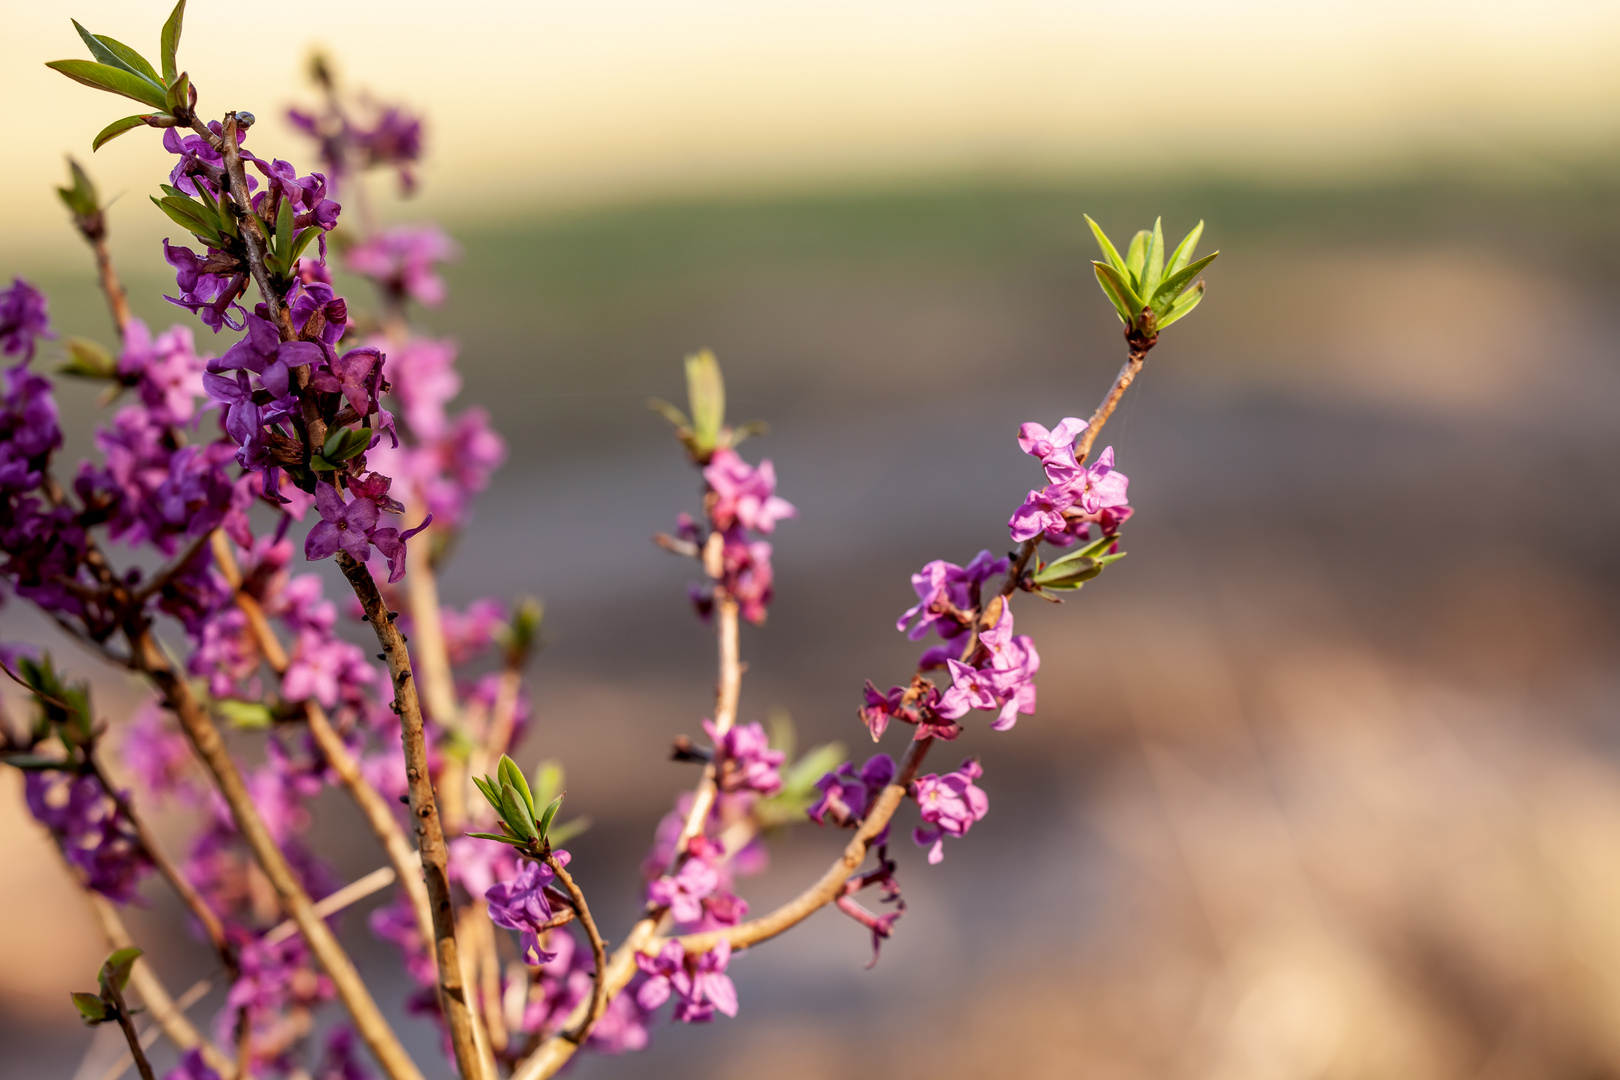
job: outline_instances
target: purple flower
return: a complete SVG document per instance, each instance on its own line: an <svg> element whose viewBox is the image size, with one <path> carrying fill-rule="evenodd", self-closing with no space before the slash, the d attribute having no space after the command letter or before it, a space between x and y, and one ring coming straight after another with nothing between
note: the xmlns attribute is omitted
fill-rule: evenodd
<svg viewBox="0 0 1620 1080"><path fill-rule="evenodd" d="M910 579L919 601L897 620L896 628L906 633L911 640L921 640L932 626L948 642L956 639L966 631L957 614L975 607L977 590L990 576L1004 572L1009 564L1005 558L996 558L988 551L981 551L966 568L938 559L927 564Z"/></svg>
<svg viewBox="0 0 1620 1080"><path fill-rule="evenodd" d="M826 774L816 783L822 795L807 811L807 816L819 826L830 820L835 824L850 827L857 826L869 810L872 802L893 779L896 769L893 759L886 754L878 754L868 760L857 774L852 762L846 761L836 770Z"/></svg>
<svg viewBox="0 0 1620 1080"><path fill-rule="evenodd" d="M1038 423L1030 422L1024 424L1019 428L1018 443L1025 452L1039 459L1043 465L1061 470L1075 468L1074 441L1088 426L1087 421L1074 417L1066 417L1059 423L1058 427L1050 431Z"/></svg>
<svg viewBox="0 0 1620 1080"><path fill-rule="evenodd" d="M314 968L302 938L295 935L274 943L261 938L248 941L238 952L240 976L231 986L226 999L227 1008L220 1017L221 1034L228 1035L236 1022L235 1011L246 1008L255 1025L255 1049L258 1055L266 1055L282 1040L273 1029L284 1023L287 1012L306 1010L334 997L334 988L329 978ZM273 1030L260 1030L260 1024Z"/></svg>
<svg viewBox="0 0 1620 1080"><path fill-rule="evenodd" d="M28 772L25 777L25 798L31 814L54 835L66 859L84 874L87 887L121 904L132 900L142 875L151 869L151 864L132 827L119 812L94 775L73 776L62 772Z"/></svg>
<svg viewBox="0 0 1620 1080"><path fill-rule="evenodd" d="M485 895L491 920L500 927L520 931L521 954L527 963L540 964L551 960L556 954L541 949L538 936L554 914L543 892L555 876L545 863L526 860L512 881L498 883L487 890ZM555 856L566 865L567 852L556 851Z"/></svg>
<svg viewBox="0 0 1620 1080"><path fill-rule="evenodd" d="M400 226L381 231L344 253L344 258L350 270L370 277L397 301L413 299L430 307L437 307L445 298L446 286L436 272L436 264L453 260L459 253L453 241L434 225L416 226Z"/></svg>
<svg viewBox="0 0 1620 1080"><path fill-rule="evenodd" d="M162 1080L220 1080L219 1074L206 1064L199 1049L194 1048L184 1052L177 1066L166 1074Z"/></svg>
<svg viewBox="0 0 1620 1080"><path fill-rule="evenodd" d="M668 908L672 917L679 923L697 923L704 915L702 901L713 893L719 884L719 876L715 868L702 858L689 858L675 876L662 876L649 883L647 893L648 903Z"/></svg>
<svg viewBox="0 0 1620 1080"><path fill-rule="evenodd" d="M167 301L197 314L203 323L217 334L223 326L240 331L244 323L229 318L232 307L245 318L247 312L236 302L246 287L249 274L236 257L211 247L206 248L207 258L199 256L188 247L173 245L165 238L163 242L166 261L175 269L178 297L164 296Z"/></svg>
<svg viewBox="0 0 1620 1080"><path fill-rule="evenodd" d="M948 720L957 720L971 709L998 711L998 717L991 725L993 730L1006 730L1015 725L1018 714L1033 714L1036 706L1036 689L1032 680L1040 665L1040 659L1029 636L1012 634L1013 622L1009 603L1004 602L996 626L981 633L979 643L984 659L977 667L952 659L946 662L954 683L941 697L937 709L938 715Z"/></svg>
<svg viewBox="0 0 1620 1080"><path fill-rule="evenodd" d="M1011 538L1015 541L1021 543L1043 534L1049 541L1058 542L1070 526L1064 512L1075 504L1077 496L1072 488L1054 484L1040 490L1031 490L1025 501L1008 521Z"/></svg>
<svg viewBox="0 0 1620 1080"><path fill-rule="evenodd" d="M368 558L371 533L376 529L379 514L377 504L370 499L360 498L346 503L335 487L323 481L316 484L316 505L322 519L310 531L305 540L305 555L308 560L317 561L331 556L340 548L357 561L363 562Z"/></svg>
<svg viewBox="0 0 1620 1080"><path fill-rule="evenodd" d="M725 973L731 954L731 943L723 937L713 949L697 958L692 973L690 994L678 1004L674 1014L676 1020L689 1023L710 1021L715 1011L734 1018L739 1007L734 983Z"/></svg>
<svg viewBox="0 0 1620 1080"><path fill-rule="evenodd" d="M963 837L974 822L982 819L988 811L988 796L972 782L982 776L982 768L975 759L967 759L958 771L940 776L931 774L918 778L911 786L909 793L917 802L922 820L932 828L914 830L914 840L919 846L930 847L928 861L935 865L943 859L943 836Z"/></svg>
<svg viewBox="0 0 1620 1080"><path fill-rule="evenodd" d="M767 534L772 532L778 520L796 516L797 510L789 503L774 494L776 483L773 464L767 459L756 468L751 466L729 447L722 447L714 452L703 473L713 495L709 513L716 529L727 530L735 521L748 529Z"/></svg>
<svg viewBox="0 0 1620 1080"><path fill-rule="evenodd" d="M879 740L892 719L897 719L917 727L913 739L936 738L953 741L961 732L960 726L937 715L940 695L932 683L918 676L909 688L894 686L886 693L880 692L870 680L866 681L863 694L864 704L858 714L871 733L874 742Z"/></svg>
<svg viewBox="0 0 1620 1080"><path fill-rule="evenodd" d="M648 1011L640 1006L637 994L621 993L612 999L590 1034L589 1046L600 1053L615 1055L645 1049L649 1042L648 1023Z"/></svg>
<svg viewBox="0 0 1620 1080"><path fill-rule="evenodd" d="M54 337L49 330L48 305L46 297L31 284L17 277L9 288L0 290L0 355L22 355L24 362L33 359L36 348L37 339Z"/></svg>
<svg viewBox="0 0 1620 1080"><path fill-rule="evenodd" d="M712 720L704 719L701 724L714 743L719 786L724 792L749 791L768 796L780 790L782 783L778 770L787 757L784 752L771 749L763 726L757 722L745 725L735 725L723 735L717 735Z"/></svg>
<svg viewBox="0 0 1620 1080"><path fill-rule="evenodd" d="M133 386L146 406L166 423L181 426L195 416L197 399L207 397L202 381L206 360L197 356L191 330L182 326L175 326L154 339L144 323L132 318L125 329L123 350L117 361L118 375L125 385Z"/></svg>
<svg viewBox="0 0 1620 1080"><path fill-rule="evenodd" d="M414 338L389 353L388 376L393 395L400 403L410 429L418 438L432 440L442 436L448 426L444 406L460 392L462 382L454 367L458 347L451 341Z"/></svg>
<svg viewBox="0 0 1620 1080"><path fill-rule="evenodd" d="M317 389L341 394L359 417L366 417L377 410L376 396L381 381L383 357L376 348L362 347L348 351L311 376L311 384Z"/></svg>
<svg viewBox="0 0 1620 1080"><path fill-rule="evenodd" d="M233 370L245 370L259 375L261 383L274 399L286 397L291 388L291 368L318 363L325 359L325 353L320 344L307 341L282 342L275 325L257 315L248 315L246 319L247 334L219 358L208 363L208 370L215 373Z"/></svg>
<svg viewBox="0 0 1620 1080"><path fill-rule="evenodd" d="M648 976L636 993L637 1004L644 1010L653 1011L674 995L678 1002L673 1016L678 1021L690 1023L710 1021L716 1011L734 1017L738 1007L735 986L726 972L731 953L730 942L722 938L713 950L689 962L679 941L671 940L656 955L636 954L636 964Z"/></svg>
<svg viewBox="0 0 1620 1080"><path fill-rule="evenodd" d="M357 1039L353 1030L346 1027L338 1027L331 1031L327 1039L324 1057L319 1068L313 1076L313 1080L372 1080L372 1074L359 1059Z"/></svg>

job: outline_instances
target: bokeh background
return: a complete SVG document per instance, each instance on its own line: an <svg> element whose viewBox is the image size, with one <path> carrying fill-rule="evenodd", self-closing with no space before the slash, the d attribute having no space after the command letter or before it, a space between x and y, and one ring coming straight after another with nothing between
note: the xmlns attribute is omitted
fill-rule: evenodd
<svg viewBox="0 0 1620 1080"><path fill-rule="evenodd" d="M891 629L920 563L1006 545L1003 522L1037 474L1012 441L1019 422L1088 414L1123 358L1117 322L1092 280L1083 210L1125 236L1160 213L1178 236L1202 217L1216 261L1203 308L1167 334L1106 434L1133 486L1128 559L1060 608L1026 599L1018 617L1041 647L1040 711L1006 735L975 731L951 750L982 755L992 812L935 867L902 855L909 912L873 971L864 933L834 911L734 963L743 1012L708 1028L660 1029L645 1056L581 1061L576 1076L1274 1078L1595 1078L1620 1075L1620 485L1616 485L1620 256L1620 8L1575 0L1156 3L1151 11L1094 2L419 3L370 0L259 12L194 2L183 55L208 104L256 110L258 152L308 159L278 114L312 95L300 72L311 45L330 47L348 80L428 111L432 159L414 203L374 190L387 215L440 218L463 245L447 304L423 324L462 342L463 401L486 404L511 451L443 583L452 602L531 591L546 600L548 645L531 673L537 719L522 755L566 760L571 803L598 823L573 850L613 938L634 916L638 854L687 769L665 761L668 738L695 731L713 693L712 643L683 600L688 569L646 539L696 503L697 484L645 397L680 395L680 357L708 345L725 365L734 419L765 419L783 493L801 509L775 536L779 594L767 629L745 631L744 719L788 710L806 742L865 740L854 715L862 679L899 680L915 650ZM61 329L110 338L87 265L48 187L118 106L38 66L81 51L67 16L140 45L156 35L162 4L0 2L0 93L10 134L0 175L0 274L27 273L50 289ZM7 774L0 777L0 1075L95 1079L100 1051L64 1000L100 958L100 939ZM158 212L144 200L166 158L137 132L94 158L137 312L166 325ZM758 911L797 891L843 841L808 828L787 837L747 894ZM173 987L208 972L172 905L157 888L134 922ZM381 863L345 805L326 805L321 850L353 877ZM406 992L396 961L352 918L344 932L387 1001ZM115 718L134 692L82 654L62 652ZM0 635L52 644L42 624L8 603ZM94 397L68 390L76 450L86 448ZM407 1020L412 1044L437 1065L429 1030Z"/></svg>

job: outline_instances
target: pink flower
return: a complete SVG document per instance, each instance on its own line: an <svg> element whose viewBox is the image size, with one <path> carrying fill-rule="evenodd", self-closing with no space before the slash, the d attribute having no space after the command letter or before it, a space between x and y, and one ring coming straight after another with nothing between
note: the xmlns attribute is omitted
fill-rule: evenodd
<svg viewBox="0 0 1620 1080"><path fill-rule="evenodd" d="M988 796L972 782L982 775L982 768L975 759L966 760L959 771L940 776L931 774L918 778L911 786L910 794L916 800L923 821L933 828L914 830L914 841L920 846L931 846L927 860L933 865L943 860L943 836L963 837L974 822L982 819L988 811Z"/></svg>
<svg viewBox="0 0 1620 1080"><path fill-rule="evenodd" d="M778 520L795 516L797 511L791 504L775 495L776 480L772 463L766 459L756 468L748 464L732 449L723 447L715 451L703 474L714 495L714 501L710 514L716 528L727 529L734 522L739 522L746 528L769 535Z"/></svg>

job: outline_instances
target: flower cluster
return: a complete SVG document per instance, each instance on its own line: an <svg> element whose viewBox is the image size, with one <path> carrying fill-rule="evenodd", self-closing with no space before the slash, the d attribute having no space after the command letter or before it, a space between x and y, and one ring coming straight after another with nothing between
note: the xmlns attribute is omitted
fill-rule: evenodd
<svg viewBox="0 0 1620 1080"><path fill-rule="evenodd" d="M538 936L546 931L554 913L544 892L556 876L549 866L542 862L525 860L512 881L493 884L484 894L491 920L497 925L520 933L520 954L528 963L536 965L546 963L555 957L555 953L542 950ZM567 852L559 850L553 853L563 866L570 860Z"/></svg>
<svg viewBox="0 0 1620 1080"><path fill-rule="evenodd" d="M11 286L0 290L0 355L20 356L25 363L33 358L39 338L52 336L49 328L48 305L46 298L41 292L21 278L15 278Z"/></svg>
<svg viewBox="0 0 1620 1080"><path fill-rule="evenodd" d="M688 958L680 941L668 941L657 955L636 954L636 964L647 977L635 994L637 1004L651 1013L673 996L676 1001L673 1017L678 1021L688 1023L709 1022L716 1011L733 1018L739 1009L736 988L730 977L725 974L731 955L731 944L723 938L711 951Z"/></svg>
<svg viewBox="0 0 1620 1080"><path fill-rule="evenodd" d="M444 281L437 273L436 264L453 260L460 250L447 235L433 225L384 229L344 252L344 262L351 271L369 277L387 300L397 306L411 300L435 308L444 301L447 291Z"/></svg>
<svg viewBox="0 0 1620 1080"><path fill-rule="evenodd" d="M1008 521L1012 539L1021 542L1039 537L1056 546L1068 546L1089 536L1089 523L1097 523L1105 535L1112 535L1133 514L1127 499L1128 477L1114 469L1114 449L1108 446L1089 467L1076 461L1074 441L1087 425L1083 420L1068 416L1050 431L1038 423L1026 423L1019 429L1018 444L1027 453L1041 461L1049 482L1043 489L1030 491L1026 500Z"/></svg>
<svg viewBox="0 0 1620 1080"><path fill-rule="evenodd" d="M123 904L131 901L143 875L151 869L151 863L132 826L94 775L75 775L55 770L28 772L25 782L25 799L32 815L53 834L68 861L83 873L87 887Z"/></svg>
<svg viewBox="0 0 1620 1080"><path fill-rule="evenodd" d="M719 789L725 792L750 791L767 797L782 789L782 780L778 770L787 757L784 751L771 749L764 726L756 722L744 725L735 725L721 735L712 720L704 719L701 724L714 742L714 761Z"/></svg>
<svg viewBox="0 0 1620 1080"><path fill-rule="evenodd" d="M365 100L356 103L372 116L365 122L355 119L351 112L339 106L334 95L331 76L322 63L317 69L317 78L325 85L331 99L326 109L319 113L295 108L288 111L288 118L294 126L317 140L321 159L334 186L347 178L353 170L385 166L396 168L404 194L413 194L416 187L415 166L422 153L422 120L399 105L375 105Z"/></svg>
<svg viewBox="0 0 1620 1080"><path fill-rule="evenodd" d="M757 467L751 466L729 445L715 449L702 471L707 487L705 506L709 529L706 533L685 513L678 518L678 537L704 551L714 585L738 603L742 616L755 624L763 624L773 594L772 545L750 534L772 534L778 521L797 515L794 506L775 494L776 480L773 464L767 459ZM713 604L713 593L696 587L691 593L698 611L706 617ZM709 560L706 547L718 535L718 560Z"/></svg>
<svg viewBox="0 0 1620 1080"><path fill-rule="evenodd" d="M972 782L982 776L982 768L975 759L967 759L958 771L942 775L930 774L917 778L908 792L918 805L920 815L926 826L914 829L913 840L920 846L929 848L928 861L933 865L943 860L943 837L947 835L960 838L966 834L973 823L983 818L988 811L988 795Z"/></svg>

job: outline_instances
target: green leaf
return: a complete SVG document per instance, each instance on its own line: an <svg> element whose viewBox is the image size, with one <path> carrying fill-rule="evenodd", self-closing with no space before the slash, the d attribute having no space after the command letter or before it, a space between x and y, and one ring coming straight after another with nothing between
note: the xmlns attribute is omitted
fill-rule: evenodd
<svg viewBox="0 0 1620 1080"><path fill-rule="evenodd" d="M70 996L83 1021L89 1025L93 1025L105 1022L110 1018L105 1004L98 995L86 992L72 992Z"/></svg>
<svg viewBox="0 0 1620 1080"><path fill-rule="evenodd" d="M559 824L554 825L550 830L548 836L549 842L554 846L559 846L584 833L592 826L592 820L587 816L580 816Z"/></svg>
<svg viewBox="0 0 1620 1080"><path fill-rule="evenodd" d="M271 725L273 718L272 710L266 704L229 698L223 698L214 700L214 710L232 726L240 729L255 730L267 728Z"/></svg>
<svg viewBox="0 0 1620 1080"><path fill-rule="evenodd" d="M55 771L71 767L70 763L61 759L35 754L13 753L0 756L0 762L25 772L32 771Z"/></svg>
<svg viewBox="0 0 1620 1080"><path fill-rule="evenodd" d="M539 836L543 840L547 837L550 827L564 799L564 794L559 794L548 804L542 814L538 823Z"/></svg>
<svg viewBox="0 0 1620 1080"><path fill-rule="evenodd" d="M1139 288L1142 277L1149 234L1145 230L1135 233L1129 245L1126 257L1126 266L1129 280L1134 288Z"/></svg>
<svg viewBox="0 0 1620 1080"><path fill-rule="evenodd" d="M1162 226L1162 218L1157 218L1146 248L1141 285L1137 292L1145 299L1153 297L1163 276L1165 253Z"/></svg>
<svg viewBox="0 0 1620 1080"><path fill-rule="evenodd" d="M1170 258L1166 271L1171 274L1177 273L1187 265L1195 251L1204 229L1204 223L1201 219L1179 245Z"/></svg>
<svg viewBox="0 0 1620 1080"><path fill-rule="evenodd" d="M311 454L310 468L316 471L334 471L340 467L327 460L319 454Z"/></svg>
<svg viewBox="0 0 1620 1080"><path fill-rule="evenodd" d="M144 125L146 119L145 115L134 115L115 120L100 131L93 140L92 147L93 152L100 149L103 145L122 134L135 128Z"/></svg>
<svg viewBox="0 0 1620 1080"><path fill-rule="evenodd" d="M473 776L472 780L493 808L499 813L502 807L499 791L489 779Z"/></svg>
<svg viewBox="0 0 1620 1080"><path fill-rule="evenodd" d="M162 29L160 51L165 83L172 83L178 70L177 53L182 34L184 13L186 0L179 0Z"/></svg>
<svg viewBox="0 0 1620 1080"><path fill-rule="evenodd" d="M1099 225L1087 215L1083 215L1091 229L1108 263L1122 274L1129 274L1125 260L1119 255L1118 251Z"/></svg>
<svg viewBox="0 0 1620 1080"><path fill-rule="evenodd" d="M724 423L725 399L723 380L720 368L712 352L705 350L686 358L685 366L694 440L701 449L711 449L716 446Z"/></svg>
<svg viewBox="0 0 1620 1080"><path fill-rule="evenodd" d="M522 796L510 782L503 782L501 786L502 802L501 810L502 818L515 836L532 840L539 840L539 835L532 810Z"/></svg>
<svg viewBox="0 0 1620 1080"><path fill-rule="evenodd" d="M1077 589L1081 584L1094 578L1108 565L1125 556L1123 552L1112 555L1104 553L1118 541L1118 536L1105 535L1077 550L1040 568L1032 577L1034 584L1047 588L1062 590Z"/></svg>
<svg viewBox="0 0 1620 1080"><path fill-rule="evenodd" d="M218 219L212 216L211 209L183 196L167 196L161 199L152 196L152 201L172 220L212 246L220 246L222 241L218 226Z"/></svg>
<svg viewBox="0 0 1620 1080"><path fill-rule="evenodd" d="M165 97L168 112L172 115L179 112L186 107L189 101L189 73L182 72L170 82L165 91Z"/></svg>
<svg viewBox="0 0 1620 1080"><path fill-rule="evenodd" d="M374 434L370 427L342 428L331 432L325 442L320 455L327 462L337 464L355 457L369 448Z"/></svg>
<svg viewBox="0 0 1620 1080"><path fill-rule="evenodd" d="M157 109L166 109L166 103L163 88L125 69L95 62L79 60L48 61L47 66L84 85L129 97Z"/></svg>
<svg viewBox="0 0 1620 1080"><path fill-rule="evenodd" d="M1189 314L1201 301L1205 290L1204 284L1200 281L1191 289L1184 293L1158 322L1158 327L1160 331Z"/></svg>
<svg viewBox="0 0 1620 1080"><path fill-rule="evenodd" d="M298 232L287 257L287 264L289 273L308 245L322 234L323 230L316 226L308 226Z"/></svg>
<svg viewBox="0 0 1620 1080"><path fill-rule="evenodd" d="M127 987L135 961L143 955L143 949L131 946L114 951L104 960L99 977L104 989L111 985L121 994Z"/></svg>
<svg viewBox="0 0 1620 1080"><path fill-rule="evenodd" d="M1162 315L1187 285L1197 277L1199 273L1219 255L1218 251L1210 254L1185 267L1168 277L1161 283L1152 300L1156 312Z"/></svg>
<svg viewBox="0 0 1620 1080"><path fill-rule="evenodd" d="M679 430L690 430L691 423L683 412L671 404L659 398L648 398L648 407L661 415Z"/></svg>
<svg viewBox="0 0 1620 1080"><path fill-rule="evenodd" d="M96 60L104 64L121 69L161 86L156 73L147 61L132 49L104 36L92 34L76 20L70 20Z"/></svg>
<svg viewBox="0 0 1620 1080"><path fill-rule="evenodd" d="M562 792L564 778L564 769L560 762L549 759L539 763L533 793L536 806L548 804Z"/></svg>
<svg viewBox="0 0 1620 1080"><path fill-rule="evenodd" d="M1100 285L1113 303L1123 322L1128 326L1132 324L1142 305L1124 276L1107 263L1092 262Z"/></svg>
<svg viewBox="0 0 1620 1080"><path fill-rule="evenodd" d="M99 199L94 185L88 175L74 159L70 157L67 160L70 171L70 186L57 189L59 196L71 212L77 217L89 217L99 211Z"/></svg>
<svg viewBox="0 0 1620 1080"><path fill-rule="evenodd" d="M70 337L65 342L70 359L57 370L63 374L84 378L100 380L115 379L117 374L115 359L108 350L95 341L86 338Z"/></svg>
<svg viewBox="0 0 1620 1080"><path fill-rule="evenodd" d="M508 755L503 754L497 765L497 775L503 784L509 784L521 794L532 816L535 812L536 805L533 793L522 771Z"/></svg>
<svg viewBox="0 0 1620 1080"><path fill-rule="evenodd" d="M516 847L524 847L527 845L522 841L517 840L510 836L487 833L466 833L469 837L491 840L512 845Z"/></svg>
<svg viewBox="0 0 1620 1080"><path fill-rule="evenodd" d="M283 198L277 211L275 231L275 250L283 255L290 250L292 243L293 222L294 214L290 198Z"/></svg>

